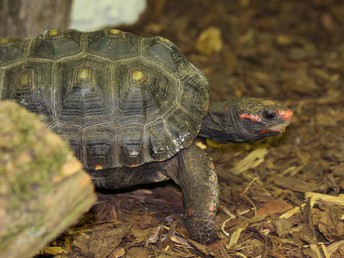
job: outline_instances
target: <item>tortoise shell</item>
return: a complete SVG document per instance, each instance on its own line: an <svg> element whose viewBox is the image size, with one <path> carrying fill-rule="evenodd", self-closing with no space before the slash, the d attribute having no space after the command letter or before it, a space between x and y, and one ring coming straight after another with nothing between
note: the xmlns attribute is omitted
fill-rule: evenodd
<svg viewBox="0 0 344 258"><path fill-rule="evenodd" d="M69 142L76 155L82 162L86 169L110 168L128 166L137 166L147 163L169 159L182 149L190 145L198 135L203 118L207 112L209 99L207 81L200 71L191 64L174 44L162 37L144 38L114 29L86 33L75 30L67 30L51 29L32 39L0 39L0 99L14 99L31 111L44 115L45 120L49 127Z"/></svg>

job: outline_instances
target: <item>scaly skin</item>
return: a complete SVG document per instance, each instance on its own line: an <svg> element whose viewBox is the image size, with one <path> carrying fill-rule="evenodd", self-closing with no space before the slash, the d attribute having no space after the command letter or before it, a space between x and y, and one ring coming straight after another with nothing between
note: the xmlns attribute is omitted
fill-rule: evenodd
<svg viewBox="0 0 344 258"><path fill-rule="evenodd" d="M200 243L207 244L211 243L218 239L215 229L215 218L219 202L219 192L218 181L214 165L208 154L193 143L191 146L183 150L179 154L179 162L178 179L183 193L185 213L185 218L186 226L192 238Z"/></svg>
<svg viewBox="0 0 344 258"><path fill-rule="evenodd" d="M251 141L259 140L271 136L279 134L289 125L293 112L283 104L277 101L254 98L232 98L223 102L215 102L210 104L209 111L205 118L199 135L205 138L209 138L219 143Z"/></svg>

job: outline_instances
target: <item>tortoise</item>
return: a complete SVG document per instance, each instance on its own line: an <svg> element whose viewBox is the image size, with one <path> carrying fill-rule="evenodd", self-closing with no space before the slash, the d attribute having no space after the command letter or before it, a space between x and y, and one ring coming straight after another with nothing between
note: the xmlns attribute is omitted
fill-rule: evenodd
<svg viewBox="0 0 344 258"><path fill-rule="evenodd" d="M197 137L208 138L220 143L237 142L257 140L282 133L290 121L293 112L280 102L255 98L244 98L232 97L225 101L209 103L209 92L207 79L201 71L188 61L178 48L168 40L162 37L145 38L115 29L109 29L92 32L82 32L75 30L49 29L33 39L0 39L0 99L13 99L32 112L44 115L47 125L69 143L75 154L92 177L97 188L116 189L173 179L182 189L185 212L184 216L186 228L193 239L206 245L218 239L215 224L215 216L218 206L219 187L214 165L208 154L194 143Z"/></svg>

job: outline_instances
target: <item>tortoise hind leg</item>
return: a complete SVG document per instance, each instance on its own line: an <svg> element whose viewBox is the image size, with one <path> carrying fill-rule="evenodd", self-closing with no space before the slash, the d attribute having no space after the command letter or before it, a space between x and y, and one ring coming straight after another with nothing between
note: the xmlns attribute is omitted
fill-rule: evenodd
<svg viewBox="0 0 344 258"><path fill-rule="evenodd" d="M189 147L181 151L179 155L179 165L178 180L182 189L185 209L185 218L186 226L192 238L198 242L208 244L213 242L218 239L215 228L215 215L218 207L219 199L218 201L219 190L217 177L212 160L207 154L207 153L194 144Z"/></svg>

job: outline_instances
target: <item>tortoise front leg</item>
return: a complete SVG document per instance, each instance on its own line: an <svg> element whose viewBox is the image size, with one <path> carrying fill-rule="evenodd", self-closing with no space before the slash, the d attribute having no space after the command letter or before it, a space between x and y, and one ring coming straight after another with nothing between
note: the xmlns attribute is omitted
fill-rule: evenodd
<svg viewBox="0 0 344 258"><path fill-rule="evenodd" d="M182 189L185 209L185 218L186 226L192 238L201 243L208 244L213 242L218 239L215 228L215 217L219 202L218 196L219 194L219 187L214 165L207 153L194 144L189 147L181 151L179 155L179 165L178 180Z"/></svg>

